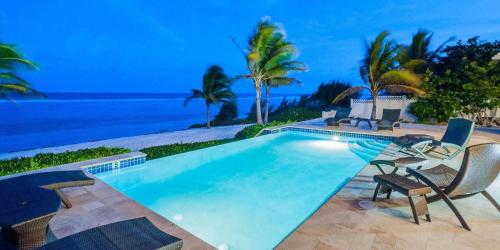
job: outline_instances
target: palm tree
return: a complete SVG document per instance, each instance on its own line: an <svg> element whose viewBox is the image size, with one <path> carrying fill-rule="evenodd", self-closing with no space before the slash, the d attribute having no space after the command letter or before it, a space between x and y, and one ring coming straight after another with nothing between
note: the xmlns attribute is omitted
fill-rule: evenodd
<svg viewBox="0 0 500 250"><path fill-rule="evenodd" d="M262 84L276 82L294 82L286 76L292 71L302 71L306 70L306 66L302 62L293 61L298 54L298 50L295 45L285 40L285 31L279 26L267 20L261 20L248 40L248 49L243 49L236 44L243 54L246 60L249 73L240 77L252 79L256 94L256 119L258 124L263 124L261 110L261 94Z"/></svg>
<svg viewBox="0 0 500 250"><path fill-rule="evenodd" d="M410 45L406 46L402 46L398 55L398 61L402 68L404 68L420 74L424 73L427 68L432 61L437 58L437 57L442 50L446 44L455 39L455 37L450 38L444 42L434 50L431 50L430 46L432 39L433 33L427 30L423 29L419 29L412 37L412 41Z"/></svg>
<svg viewBox="0 0 500 250"><path fill-rule="evenodd" d="M397 57L398 53L401 48L392 40L387 39L389 34L386 30L377 35L376 39L370 43L366 43L366 51L365 58L361 61L360 72L364 85L352 87L344 91L335 98L331 103L336 103L350 95L365 90L369 91L373 100L371 119L376 119L376 108L378 95L383 91L390 93L409 93L423 96L424 92L418 88L421 81L419 76L408 70L402 70L397 68Z"/></svg>
<svg viewBox="0 0 500 250"><path fill-rule="evenodd" d="M300 84L300 80L299 79L290 77L283 76L281 77L277 77L271 78L269 79L264 82L266 92L265 101L266 102L264 118L264 124L268 124L269 112L269 106L270 88L273 87L273 88L277 87L290 85L295 83Z"/></svg>
<svg viewBox="0 0 500 250"><path fill-rule="evenodd" d="M22 95L34 94L35 95L44 95L32 88L30 84L24 79L17 75L16 71L18 68L33 69L37 69L33 62L23 58L14 46L10 45L4 44L0 42L0 98L10 100L9 95L15 93Z"/></svg>
<svg viewBox="0 0 500 250"><path fill-rule="evenodd" d="M230 82L231 84L231 79L226 75L221 67L216 65L214 65L209 67L203 76L203 86L201 90L197 89L191 89L192 94L185 99L184 106L186 106L193 99L200 98L204 100L206 107L206 116L207 122L206 124L207 128L210 128L210 105L214 104L217 105L220 103L229 102L233 100L235 96L231 89Z"/></svg>

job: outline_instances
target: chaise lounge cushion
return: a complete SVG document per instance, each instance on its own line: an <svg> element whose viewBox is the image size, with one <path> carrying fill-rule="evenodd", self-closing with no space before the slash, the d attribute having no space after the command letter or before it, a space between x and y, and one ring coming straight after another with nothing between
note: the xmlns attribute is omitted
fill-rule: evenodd
<svg viewBox="0 0 500 250"><path fill-rule="evenodd" d="M164 249L173 250L181 249L183 244L182 240L178 238L165 233L157 228L147 218L143 217L141 218L133 219L109 224L90 229L65 237L42 246L39 250L48 250L83 249L110 250L116 249L125 250L137 250Z"/></svg>
<svg viewBox="0 0 500 250"><path fill-rule="evenodd" d="M57 189L62 188L79 186L92 185L96 182L94 179L87 176L83 171L79 170L74 170L70 171L59 171L43 172L25 175L20 176L7 179L0 181L0 185L14 185L23 186L27 185L43 187L49 189Z"/></svg>

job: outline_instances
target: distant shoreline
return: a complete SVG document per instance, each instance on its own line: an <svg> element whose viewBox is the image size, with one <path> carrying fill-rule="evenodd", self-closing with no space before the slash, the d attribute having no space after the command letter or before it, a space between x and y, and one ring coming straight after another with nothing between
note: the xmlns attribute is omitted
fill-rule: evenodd
<svg viewBox="0 0 500 250"><path fill-rule="evenodd" d="M190 93L116 93L98 92L94 93L90 92L45 92L46 98L42 98L33 96L13 96L12 99L14 102L35 101L59 101L82 100L86 101L93 100L132 100L136 101L147 100L178 100L183 99L190 95ZM269 96L272 98L295 97L299 97L307 94L298 94L294 93L290 94L278 93L273 93ZM236 93L237 99L242 99L255 98L255 93ZM0 100L0 102L11 102L6 100Z"/></svg>

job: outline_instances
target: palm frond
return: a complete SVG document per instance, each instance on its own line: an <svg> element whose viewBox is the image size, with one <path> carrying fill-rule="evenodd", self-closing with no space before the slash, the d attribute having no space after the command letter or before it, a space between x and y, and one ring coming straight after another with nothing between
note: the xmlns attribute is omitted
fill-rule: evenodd
<svg viewBox="0 0 500 250"><path fill-rule="evenodd" d="M193 93L189 96L185 98L183 105L185 108L189 103L191 101L194 99L203 98L203 92L200 90L196 89L192 89L191 92Z"/></svg>
<svg viewBox="0 0 500 250"><path fill-rule="evenodd" d="M23 58L20 54L15 48L14 46L4 44L0 44L0 68L5 69L14 69L16 65L20 65L25 67L29 69L37 69L36 65L32 62L28 60Z"/></svg>
<svg viewBox="0 0 500 250"><path fill-rule="evenodd" d="M334 104L347 97L353 94L361 92L363 89L367 89L366 87L362 86L355 86L348 89L347 89L341 93L333 100L332 99L332 104Z"/></svg>
<svg viewBox="0 0 500 250"><path fill-rule="evenodd" d="M381 84L382 82L381 86L385 86L393 84L397 84L413 86L415 87L420 85L422 79L417 75L408 70L390 70L392 71L385 72L380 78Z"/></svg>
<svg viewBox="0 0 500 250"><path fill-rule="evenodd" d="M395 85L387 85L382 88L389 93L394 94L412 94L416 95L421 96L425 95L425 91L422 90L415 87L404 85L397 85L393 84Z"/></svg>

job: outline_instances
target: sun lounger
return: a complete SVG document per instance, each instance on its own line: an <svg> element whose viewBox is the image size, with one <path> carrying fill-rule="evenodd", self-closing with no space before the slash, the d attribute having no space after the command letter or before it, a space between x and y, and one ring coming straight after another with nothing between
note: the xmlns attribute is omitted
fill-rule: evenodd
<svg viewBox="0 0 500 250"><path fill-rule="evenodd" d="M328 126L337 126L341 123L350 123L351 118L349 116L351 112L351 108L337 108L337 110L334 117L325 119L325 124L326 122Z"/></svg>
<svg viewBox="0 0 500 250"><path fill-rule="evenodd" d="M400 127L400 117L401 109L383 109L382 119L378 121L377 122L377 129L380 130L389 130L393 131L394 126L395 127Z"/></svg>
<svg viewBox="0 0 500 250"><path fill-rule="evenodd" d="M52 190L59 196L67 208L71 208L71 203L65 195L59 190L63 188L74 187L86 186L95 184L95 180L87 176L83 171L79 170L73 170L71 171L61 171L43 172L25 175L20 176L11 178L0 181L0 185L8 187L9 186L39 186L47 189Z"/></svg>
<svg viewBox="0 0 500 250"><path fill-rule="evenodd" d="M69 249L122 250L148 250L152 249L173 250L181 249L183 244L182 240L178 238L165 233L160 230L156 227L147 219L143 217L141 218L127 220L101 226L90 229L59 239L42 246L39 250L64 250Z"/></svg>
<svg viewBox="0 0 500 250"><path fill-rule="evenodd" d="M399 137L392 142L402 147L399 151L405 153L416 156L420 156L427 158L426 153L432 151L445 156L445 159L451 159L456 156L466 148L474 129L474 122L466 119L459 118L455 119L450 119L446 130L441 140L437 140L431 139L422 135L418 135ZM442 153L435 149L441 148L446 152ZM454 148L456 152L451 152L449 148Z"/></svg>
<svg viewBox="0 0 500 250"><path fill-rule="evenodd" d="M429 203L443 199L457 217L465 229L470 230L470 228L451 200L456 199L466 198L480 193L493 204L498 211L500 211L500 206L490 194L486 190L496 179L500 171L500 143L488 143L468 147L465 151L464 159L458 171L443 164L437 166L429 169L422 170L418 170L407 168L407 172L414 176L422 182L431 187L436 194L428 198Z"/></svg>

